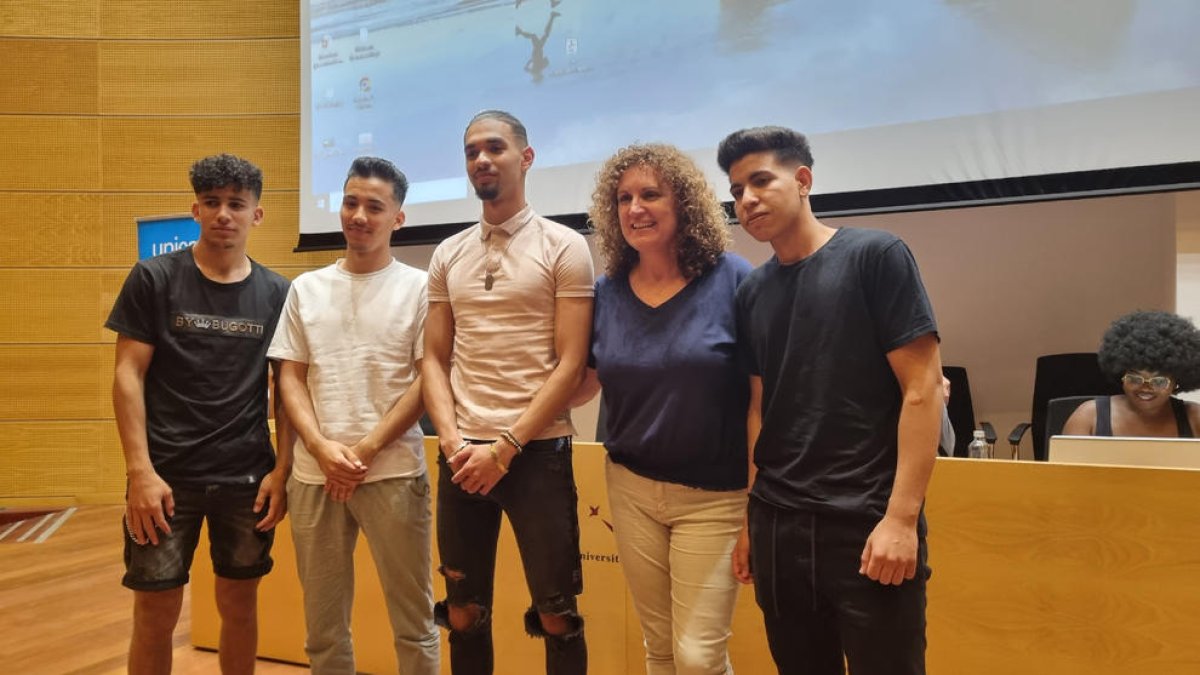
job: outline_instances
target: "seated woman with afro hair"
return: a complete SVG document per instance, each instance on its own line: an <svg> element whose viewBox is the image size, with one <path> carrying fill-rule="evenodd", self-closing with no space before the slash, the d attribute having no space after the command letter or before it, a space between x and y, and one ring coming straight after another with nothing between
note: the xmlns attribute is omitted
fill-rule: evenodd
<svg viewBox="0 0 1200 675"><path fill-rule="evenodd" d="M1172 313L1139 311L1121 317L1112 323L1102 339L1098 354L1100 368L1107 374L1121 381L1124 394L1101 397L1082 403L1066 422L1062 433L1069 435L1193 438L1200 427L1200 405L1175 398L1173 394L1200 388L1200 331L1188 320Z"/></svg>

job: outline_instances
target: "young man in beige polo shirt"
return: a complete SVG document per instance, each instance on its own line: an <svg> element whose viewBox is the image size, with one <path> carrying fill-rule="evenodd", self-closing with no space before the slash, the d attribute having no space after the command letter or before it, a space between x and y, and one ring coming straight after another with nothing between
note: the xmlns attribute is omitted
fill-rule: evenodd
<svg viewBox="0 0 1200 675"><path fill-rule="evenodd" d="M586 242L579 233L536 215L525 202L525 177L535 157L523 124L508 112L489 110L476 115L465 130L464 147L468 177L483 205L482 222L440 243L429 264L429 304L422 369L426 407L437 430L440 443L437 536L448 598L434 608L438 622L450 629L451 663L454 674L489 675L493 668L491 620L496 545L502 512L508 515L520 550L533 603L523 619L528 633L545 638L548 675L570 675L586 673L587 653L575 597L582 591L576 495L572 469L571 426L567 405L584 372L592 316L593 266Z"/></svg>

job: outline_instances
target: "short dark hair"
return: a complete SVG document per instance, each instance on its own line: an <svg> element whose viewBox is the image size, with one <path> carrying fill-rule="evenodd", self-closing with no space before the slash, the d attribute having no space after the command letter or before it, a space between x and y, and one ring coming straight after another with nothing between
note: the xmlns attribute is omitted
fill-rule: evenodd
<svg viewBox="0 0 1200 675"><path fill-rule="evenodd" d="M1130 370L1143 370L1165 374L1173 378L1180 391L1189 391L1200 388L1200 331L1187 319L1169 312L1155 311L1136 311L1114 320L1104 335L1098 351L1099 366L1106 374L1117 380Z"/></svg>
<svg viewBox="0 0 1200 675"><path fill-rule="evenodd" d="M718 146L718 164L724 173L728 174L732 165L747 155L762 152L772 152L779 163L791 167L802 166L813 167L813 159L807 138L802 134L791 129L778 126L763 126L738 130L728 135Z"/></svg>
<svg viewBox="0 0 1200 675"><path fill-rule="evenodd" d="M514 135L519 141L524 148L529 145L527 130L521 121L512 114L506 111L495 109L487 109L481 111L471 118L464 130L464 137L468 129L477 122L491 119L500 121L509 126Z"/></svg>
<svg viewBox="0 0 1200 675"><path fill-rule="evenodd" d="M350 178L378 178L391 184L394 197L399 205L403 205L408 190L408 182L404 173L389 160L377 157L361 156L354 159L343 184L343 189Z"/></svg>
<svg viewBox="0 0 1200 675"><path fill-rule="evenodd" d="M191 167L189 176L194 193L198 195L203 192L226 187L232 187L238 191L245 190L251 191L257 200L261 198L263 187L263 178L261 170L248 160L228 153L224 153L199 159Z"/></svg>

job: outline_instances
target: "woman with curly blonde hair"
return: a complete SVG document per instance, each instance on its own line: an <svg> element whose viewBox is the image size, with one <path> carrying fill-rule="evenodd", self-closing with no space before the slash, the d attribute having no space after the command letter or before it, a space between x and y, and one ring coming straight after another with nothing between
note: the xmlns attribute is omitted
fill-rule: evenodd
<svg viewBox="0 0 1200 675"><path fill-rule="evenodd" d="M596 283L592 344L587 381L574 402L590 399L600 388L607 413L606 478L619 556L644 632L647 673L732 673L726 649L738 586L729 558L744 522L748 473L747 424L752 399L750 380L736 362L735 290L751 268L745 260L725 251L730 239L724 212L701 171L685 154L670 145L648 144L623 147L600 170L589 213L597 232L607 272Z"/></svg>

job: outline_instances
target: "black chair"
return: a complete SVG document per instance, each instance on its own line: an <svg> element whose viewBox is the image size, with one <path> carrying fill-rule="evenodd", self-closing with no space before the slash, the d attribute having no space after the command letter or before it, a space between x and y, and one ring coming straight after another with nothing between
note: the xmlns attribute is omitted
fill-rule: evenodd
<svg viewBox="0 0 1200 675"><path fill-rule="evenodd" d="M1120 383L1107 376L1100 370L1096 353L1066 353L1040 356L1037 360L1030 422L1023 422L1014 427L1008 438L1015 455L1025 433L1031 429L1031 440L1035 461L1046 461L1048 444L1047 421L1049 402L1053 399L1076 396L1090 397L1122 393Z"/></svg>
<svg viewBox="0 0 1200 675"><path fill-rule="evenodd" d="M973 438L973 432L976 428L976 423L969 379L965 368L957 366L942 366L943 374L951 382L951 395L946 409L955 433L955 445L953 451L954 457L968 457L967 449ZM985 433L985 440L990 444L994 444L997 438L993 426L987 422L980 422L980 427Z"/></svg>
<svg viewBox="0 0 1200 675"><path fill-rule="evenodd" d="M1045 439L1047 450L1049 446L1049 439L1053 436L1061 434L1066 422L1069 418L1081 404L1094 398L1094 396L1071 396L1051 399L1048 403L1047 410Z"/></svg>

